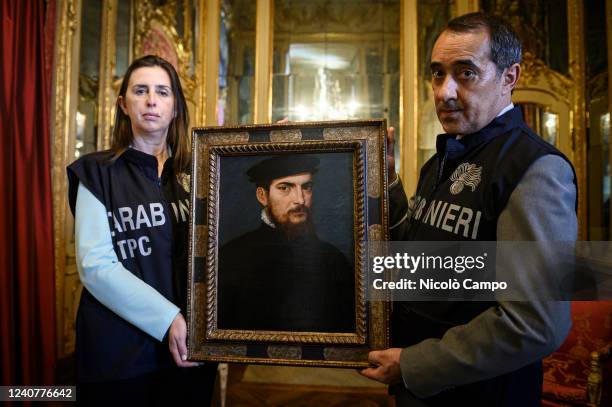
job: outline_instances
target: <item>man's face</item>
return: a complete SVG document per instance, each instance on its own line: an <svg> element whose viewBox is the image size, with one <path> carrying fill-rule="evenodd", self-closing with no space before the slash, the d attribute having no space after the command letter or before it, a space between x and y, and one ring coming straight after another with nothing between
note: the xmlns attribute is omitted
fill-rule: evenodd
<svg viewBox="0 0 612 407"><path fill-rule="evenodd" d="M483 30L459 33L444 31L437 40L432 51L431 64L432 84L437 114L442 126L447 133L456 134L468 134L476 132L490 123L503 108L510 104L512 86L508 86L504 73L498 75L495 64L490 60L490 43L488 31Z"/></svg>
<svg viewBox="0 0 612 407"><path fill-rule="evenodd" d="M260 203L267 207L269 214L275 223L281 226L286 226L290 227L304 224L309 221L310 211L312 200L312 173L302 173L294 175L276 179L271 182L268 191L261 187L257 188L257 198Z"/></svg>

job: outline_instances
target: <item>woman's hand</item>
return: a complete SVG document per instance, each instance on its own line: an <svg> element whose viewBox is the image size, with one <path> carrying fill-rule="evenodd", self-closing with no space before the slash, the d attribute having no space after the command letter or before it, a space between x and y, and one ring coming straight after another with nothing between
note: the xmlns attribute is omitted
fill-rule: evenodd
<svg viewBox="0 0 612 407"><path fill-rule="evenodd" d="M185 320L181 313L178 313L174 319L169 329L168 336L169 349L177 366L182 367L191 367L198 366L198 363L187 361L187 354L186 339L187 333Z"/></svg>

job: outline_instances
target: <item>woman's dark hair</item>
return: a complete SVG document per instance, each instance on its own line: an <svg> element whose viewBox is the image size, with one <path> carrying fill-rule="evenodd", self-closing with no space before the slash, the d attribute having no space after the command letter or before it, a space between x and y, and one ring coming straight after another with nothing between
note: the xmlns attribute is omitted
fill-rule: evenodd
<svg viewBox="0 0 612 407"><path fill-rule="evenodd" d="M145 67L159 67L165 70L169 76L174 97L174 107L175 115L170 124L167 137L167 142L172 152L174 169L176 174L187 171L190 163L190 158L187 135L189 123L188 110L178 74L172 65L161 57L149 55L134 60L125 73L120 89L116 104L116 112L111 144L111 149L114 153L114 160L129 148L133 140L132 128L130 118L124 113L119 104L119 97L125 98L127 89L131 75L135 70Z"/></svg>

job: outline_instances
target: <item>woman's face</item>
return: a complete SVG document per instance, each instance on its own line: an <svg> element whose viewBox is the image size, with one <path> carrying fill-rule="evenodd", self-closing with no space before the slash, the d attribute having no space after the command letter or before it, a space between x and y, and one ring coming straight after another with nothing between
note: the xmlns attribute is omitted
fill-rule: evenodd
<svg viewBox="0 0 612 407"><path fill-rule="evenodd" d="M175 115L174 102L174 96L169 75L163 68L156 66L152 67L142 67L135 70L131 74L125 96L118 99L122 110L130 119L134 136L157 136L166 137L169 126Z"/></svg>

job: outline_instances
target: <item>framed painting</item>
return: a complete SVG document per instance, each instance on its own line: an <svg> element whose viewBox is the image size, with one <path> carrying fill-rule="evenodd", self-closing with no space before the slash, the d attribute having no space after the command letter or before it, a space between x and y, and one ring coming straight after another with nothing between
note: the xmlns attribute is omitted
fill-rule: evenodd
<svg viewBox="0 0 612 407"><path fill-rule="evenodd" d="M388 240L385 147L385 120L341 122L293 123L252 126L195 128L193 132L188 299L188 356L189 360L348 367L355 368L368 366L367 355L370 350L387 348L389 344L388 303L366 301L367 267L367 242Z"/></svg>

